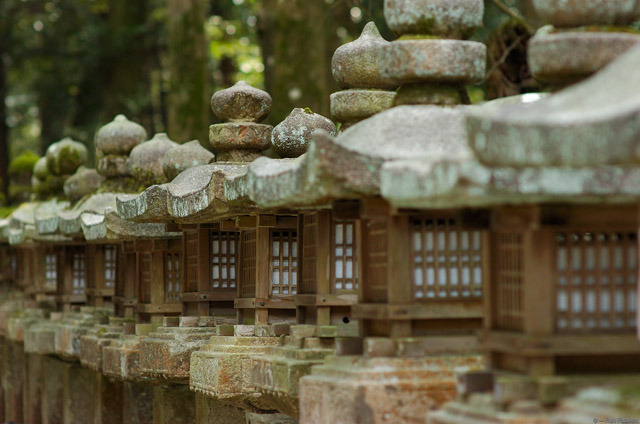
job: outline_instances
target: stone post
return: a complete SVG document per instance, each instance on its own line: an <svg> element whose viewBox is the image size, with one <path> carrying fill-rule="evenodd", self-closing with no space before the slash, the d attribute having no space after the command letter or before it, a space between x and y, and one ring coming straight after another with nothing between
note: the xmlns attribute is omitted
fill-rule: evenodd
<svg viewBox="0 0 640 424"><path fill-rule="evenodd" d="M627 27L640 17L640 5L635 2L596 0L573 0L560 2L555 0L533 0L533 5L539 15L551 24L539 29L537 33L529 42L528 61L533 76L539 81L561 87L565 85L577 82L595 73L640 41L640 33Z"/></svg>
<svg viewBox="0 0 640 424"><path fill-rule="evenodd" d="M452 105L469 102L465 85L481 82L485 78L486 58L486 47L482 43L463 40L482 24L484 6L482 0L385 0L384 13L387 24L401 38L382 47L381 64L381 77L387 84L401 86L393 105L420 104Z"/></svg>

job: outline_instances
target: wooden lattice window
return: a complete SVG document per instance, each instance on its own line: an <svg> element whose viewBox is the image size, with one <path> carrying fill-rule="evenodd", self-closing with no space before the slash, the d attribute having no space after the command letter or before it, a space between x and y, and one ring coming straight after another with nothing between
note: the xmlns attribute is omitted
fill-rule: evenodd
<svg viewBox="0 0 640 424"><path fill-rule="evenodd" d="M294 231L287 231L275 230L271 232L271 269L272 273L271 286L271 294L275 296L282 295L292 295L296 294L297 284L297 233Z"/></svg>
<svg viewBox="0 0 640 424"><path fill-rule="evenodd" d="M387 272L388 264L387 241L387 221L367 220L368 233L367 260L366 258L367 268L367 284L368 300L374 302L386 302L387 298Z"/></svg>
<svg viewBox="0 0 640 424"><path fill-rule="evenodd" d="M186 270L186 285L185 290L191 292L198 292L198 230L190 230L183 233L185 244L186 264L185 262Z"/></svg>
<svg viewBox="0 0 640 424"><path fill-rule="evenodd" d="M57 284L58 267L57 260L57 255L54 253L46 253L45 256L44 272L45 274L45 284L48 286L55 287Z"/></svg>
<svg viewBox="0 0 640 424"><path fill-rule="evenodd" d="M522 331L524 322L523 315L523 286L524 282L523 267L523 235L519 233L501 233L495 234L495 262L496 266L495 273L496 292L495 296L496 306L496 323L498 329Z"/></svg>
<svg viewBox="0 0 640 424"><path fill-rule="evenodd" d="M86 280L86 273L85 252L79 249L73 251L72 256L72 286L73 294L84 294L85 290Z"/></svg>
<svg viewBox="0 0 640 424"><path fill-rule="evenodd" d="M637 250L636 233L632 231L620 232L595 232L574 231L556 233L555 246L556 320L556 327L559 332L590 332L633 331L636 326L635 316L636 312Z"/></svg>
<svg viewBox="0 0 640 424"><path fill-rule="evenodd" d="M256 230L250 230L242 233L242 283L240 291L241 297L254 297L256 289Z"/></svg>
<svg viewBox="0 0 640 424"><path fill-rule="evenodd" d="M104 274L105 280L104 280L106 288L111 288L115 287L117 268L117 250L115 246L103 246L104 266Z"/></svg>
<svg viewBox="0 0 640 424"><path fill-rule="evenodd" d="M181 254L177 252L169 252L165 254L165 259L164 264L165 268L164 272L165 286L165 297L167 302L180 302L180 289L181 269L180 265L181 259Z"/></svg>
<svg viewBox="0 0 640 424"><path fill-rule="evenodd" d="M317 227L317 214L307 214L303 216L303 234L302 247L303 263L302 278L300 290L301 293L314 293L317 285L316 279L317 243L316 237Z"/></svg>
<svg viewBox="0 0 640 424"><path fill-rule="evenodd" d="M236 288L236 268L237 254L238 234L234 232L211 232L211 285L213 289L231 289Z"/></svg>
<svg viewBox="0 0 640 424"><path fill-rule="evenodd" d="M152 252L140 252L138 257L139 275L139 295L140 297L139 302L146 303L150 302L151 284L151 276L152 256Z"/></svg>
<svg viewBox="0 0 640 424"><path fill-rule="evenodd" d="M332 274L333 280L333 291L337 293L340 292L352 292L357 291L358 287L357 260L355 222L351 220L334 220L333 225L334 232L333 243L333 251L334 257Z"/></svg>
<svg viewBox="0 0 640 424"><path fill-rule="evenodd" d="M412 219L413 282L414 297L418 300L451 299L477 299L482 297L483 291L483 235L481 231L461 229L455 219Z"/></svg>

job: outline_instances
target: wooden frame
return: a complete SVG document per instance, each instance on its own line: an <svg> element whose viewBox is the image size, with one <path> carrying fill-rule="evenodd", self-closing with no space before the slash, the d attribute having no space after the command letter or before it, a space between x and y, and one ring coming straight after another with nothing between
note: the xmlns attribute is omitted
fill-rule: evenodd
<svg viewBox="0 0 640 424"><path fill-rule="evenodd" d="M421 211L394 211L381 199L373 198L364 200L360 206L360 273L362 277L359 292L359 303L351 307L354 317L360 319L361 334L366 337L430 337L446 332L453 337L468 337L481 327L484 309L482 300L486 285L490 278L489 239L486 222L473 216L482 215L474 211L457 210Z"/></svg>
<svg viewBox="0 0 640 424"><path fill-rule="evenodd" d="M207 316L213 313L233 316L233 301L236 296L239 277L239 231L220 231L220 225L209 225L183 226L184 293L180 296L183 303L183 314L190 315Z"/></svg>
<svg viewBox="0 0 640 424"><path fill-rule="evenodd" d="M299 262L298 251L297 217L288 216L259 215L236 217L235 226L240 229L239 263L241 267L236 299L233 304L237 311L237 320L239 324L245 323L268 324L270 314L285 320L294 319L292 312L295 308L292 291L297 291ZM286 270L287 279L279 279L283 274Z"/></svg>
<svg viewBox="0 0 640 424"><path fill-rule="evenodd" d="M300 214L298 221L299 249L302 257L298 259L298 292L294 299L297 309L297 323L302 324L329 325L333 323L348 323L351 319L351 305L357 303L358 277L358 220L348 218L339 218L331 209Z"/></svg>
<svg viewBox="0 0 640 424"><path fill-rule="evenodd" d="M65 245L58 253L57 263L58 269L57 271L59 282L57 289L57 300L62 311L67 312L71 310L73 304L85 304L87 300L86 291L88 274L87 273L87 254L85 245Z"/></svg>
<svg viewBox="0 0 640 424"><path fill-rule="evenodd" d="M87 303L92 306L103 306L111 301L115 293L115 289L119 265L119 246L111 244L92 244L87 246L87 271L88 277L87 282L86 293L88 298Z"/></svg>
<svg viewBox="0 0 640 424"><path fill-rule="evenodd" d="M638 247L637 240L638 212L635 206L610 208L578 206L500 208L493 211L492 226L494 237L492 245L493 275L485 302L487 314L482 342L489 351L493 369L521 372L536 376L568 372L615 371L616 367L630 372L629 363L637 364L640 357L640 341L634 338L636 327L634 319L636 311L635 301L638 267Z"/></svg>

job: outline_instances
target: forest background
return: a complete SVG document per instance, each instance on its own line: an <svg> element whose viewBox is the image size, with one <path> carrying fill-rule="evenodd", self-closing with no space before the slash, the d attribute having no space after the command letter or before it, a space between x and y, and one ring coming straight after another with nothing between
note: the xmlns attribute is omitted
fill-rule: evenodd
<svg viewBox="0 0 640 424"><path fill-rule="evenodd" d="M45 152L48 145L67 136L87 145L89 152L93 152L93 137L97 129L120 113L142 124L150 134L166 131L170 138L181 143L195 139L205 143L208 139L208 125L217 122L208 105L212 93L242 80L268 91L273 97L273 109L268 122L276 125L295 107L305 107L329 117L329 95L339 89L331 77L330 62L336 48L356 38L367 22L375 21L385 39L395 39L384 22L382 0L0 0L0 206L15 204L28 198L31 169L37 157ZM526 44L539 24L528 0L485 0L485 24L472 38L488 44L487 78L482 84L469 88L471 100L478 101L539 89L528 73L526 63ZM11 209L0 208L0 217Z"/></svg>

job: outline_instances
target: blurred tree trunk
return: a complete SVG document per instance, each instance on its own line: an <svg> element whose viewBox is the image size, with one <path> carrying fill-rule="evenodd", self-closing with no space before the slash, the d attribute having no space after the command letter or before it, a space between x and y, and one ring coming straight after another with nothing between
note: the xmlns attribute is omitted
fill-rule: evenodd
<svg viewBox="0 0 640 424"><path fill-rule="evenodd" d="M294 107L308 107L316 112L329 117L329 95L338 89L331 75L330 65L333 53L338 46L336 31L339 22L334 17L343 15L348 19L348 8L341 14L323 0L263 0L260 15L259 32L265 67L265 86L273 98L272 124L283 120Z"/></svg>
<svg viewBox="0 0 640 424"><path fill-rule="evenodd" d="M106 43L106 50L103 59L103 78L104 84L103 123L112 120L117 114L124 113L130 118L139 122L148 129L152 129L153 120L151 102L151 75L153 67L155 39L150 41L148 25L150 6L148 0L112 0L111 5L111 10L109 14L108 29L105 35Z"/></svg>
<svg viewBox="0 0 640 424"><path fill-rule="evenodd" d="M206 8L204 0L168 0L168 67L170 74L170 80L167 98L168 134L174 140L181 143L195 139L208 144L208 124L210 120L209 103L210 93L208 81L208 49L205 33Z"/></svg>

